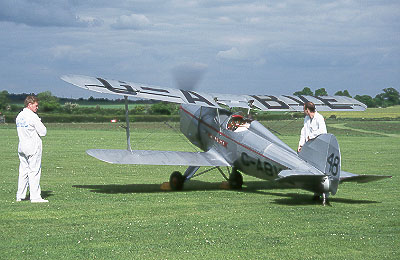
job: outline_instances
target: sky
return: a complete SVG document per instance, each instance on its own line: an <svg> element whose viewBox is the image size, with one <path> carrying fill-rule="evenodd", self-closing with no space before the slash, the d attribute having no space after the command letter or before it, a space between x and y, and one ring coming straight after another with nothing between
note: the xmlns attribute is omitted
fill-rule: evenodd
<svg viewBox="0 0 400 260"><path fill-rule="evenodd" d="M0 91L6 90L10 93L37 93L48 91L59 97L105 97L99 94L75 87L61 80L60 76L67 74L85 75L169 87L183 87L196 84L196 90L204 92L239 94L291 95L307 86L313 90L324 88L332 95L337 91L347 89L352 95L363 94L374 96L386 88L393 87L400 91L400 1L343 0L333 1L312 0L308 1L286 0L279 1L223 0L85 0L0 0Z"/></svg>

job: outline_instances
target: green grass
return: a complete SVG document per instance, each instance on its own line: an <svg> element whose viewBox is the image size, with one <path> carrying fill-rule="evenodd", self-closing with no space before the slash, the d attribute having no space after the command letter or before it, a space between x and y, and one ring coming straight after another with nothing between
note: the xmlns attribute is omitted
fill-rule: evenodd
<svg viewBox="0 0 400 260"><path fill-rule="evenodd" d="M354 112L350 111L340 112L321 112L321 113L325 118L329 118L331 115L335 115L338 118L344 118L365 119L387 118L389 119L396 118L400 118L400 105L396 105L398 106L394 106L385 108L369 108L365 111Z"/></svg>
<svg viewBox="0 0 400 260"><path fill-rule="evenodd" d="M201 176L188 183L182 192L168 192L160 190L160 184L168 180L171 172L177 169L184 172L184 167L174 167L113 165L101 162L85 154L85 150L91 148L125 148L125 130L114 124L47 124L49 135L43 138L44 149L41 180L42 194L51 202L47 204L32 204L27 201L15 203L19 160L16 153L18 141L15 125L0 125L0 145L2 149L0 169L0 250L2 259L280 259L398 259L400 252L400 191L399 154L400 138L389 134L400 134L399 122L352 121L327 120L328 131L336 134L341 146L343 169L354 173L392 175L394 178L366 184L347 183L340 186L338 194L331 199L332 207L323 207L311 202L312 193L296 189L280 189L273 185L244 175L245 184L242 191L225 190L220 188L222 178L216 170ZM134 123L132 133L132 144L135 149L156 149L194 151L193 147L180 134L161 123ZM302 120L288 121L271 121L263 123L281 133L279 137L292 147L296 148ZM334 127L334 123L344 124L346 128ZM170 123L175 128L180 128L178 123Z"/></svg>

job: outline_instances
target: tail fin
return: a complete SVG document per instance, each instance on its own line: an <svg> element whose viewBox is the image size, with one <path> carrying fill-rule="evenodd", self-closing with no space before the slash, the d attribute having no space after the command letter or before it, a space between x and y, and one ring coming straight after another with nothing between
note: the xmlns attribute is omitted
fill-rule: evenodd
<svg viewBox="0 0 400 260"><path fill-rule="evenodd" d="M330 182L329 189L332 195L335 195L337 190L340 179L341 167L341 158L339 145L335 136L331 134L322 134L316 138L309 141L303 146L298 156L315 167L329 177Z"/></svg>

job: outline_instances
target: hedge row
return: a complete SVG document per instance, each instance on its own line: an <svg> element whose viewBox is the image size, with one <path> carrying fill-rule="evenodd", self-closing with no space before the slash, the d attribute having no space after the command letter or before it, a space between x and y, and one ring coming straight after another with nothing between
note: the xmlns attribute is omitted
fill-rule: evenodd
<svg viewBox="0 0 400 260"><path fill-rule="evenodd" d="M112 120L116 120L119 122L125 122L125 115L84 114L81 115L71 114L40 113L39 115L42 119L42 121L48 123L52 123L87 122L109 122ZM158 122L171 121L178 122L180 117L177 115L130 115L129 117L131 122ZM286 114L259 114L254 117L257 120L288 120L296 118L302 118L305 116L301 113L288 113ZM6 123L15 123L15 119L18 113L6 113Z"/></svg>
<svg viewBox="0 0 400 260"><path fill-rule="evenodd" d="M258 114L254 116L255 119L259 121L264 120L268 121L269 120L288 120L298 118L304 118L304 114L302 113L264 113L262 114Z"/></svg>
<svg viewBox="0 0 400 260"><path fill-rule="evenodd" d="M109 122L112 120L117 120L117 122L125 122L125 116L117 116L92 114L84 115L59 114L40 114L42 121L46 123L65 123L76 122L74 123L93 122L100 123ZM179 115L130 115L128 119L132 122L161 122L170 121L179 122ZM6 114L6 123L15 123L15 119L18 114Z"/></svg>
<svg viewBox="0 0 400 260"><path fill-rule="evenodd" d="M84 115L62 114L49 114L41 113L39 114L44 123L83 123L87 122L96 123L102 123L109 122L112 120L117 120L117 122L125 122L125 116L118 115L116 116L109 115L91 114ZM179 122L180 116L178 115L130 115L129 117L131 122L164 122L168 121ZM289 113L287 114L258 114L254 116L254 119L260 121L285 120L290 120L298 118L304 119L304 115L301 113ZM400 117L396 118L386 118L342 118L339 120L364 121L396 121L400 120ZM15 112L9 112L5 114L6 123L10 123L14 124L17 113ZM329 119L331 120L335 120L335 117L330 116Z"/></svg>
<svg viewBox="0 0 400 260"><path fill-rule="evenodd" d="M39 113L39 115L42 119L42 121L48 123L52 123L87 122L96 122L100 123L105 122L109 122L114 119L120 122L125 122L125 115L94 114L71 114L49 113ZM158 122L171 121L178 122L180 117L179 115L130 115L129 117L131 122ZM303 113L261 113L254 116L254 119L261 121L262 120L287 120L304 117ZM15 112L10 112L5 115L7 123L15 123L15 119L18 113Z"/></svg>

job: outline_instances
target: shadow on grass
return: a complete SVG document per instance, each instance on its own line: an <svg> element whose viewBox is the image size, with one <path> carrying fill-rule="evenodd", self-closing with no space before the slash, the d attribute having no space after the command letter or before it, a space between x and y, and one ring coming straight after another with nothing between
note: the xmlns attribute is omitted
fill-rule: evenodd
<svg viewBox="0 0 400 260"><path fill-rule="evenodd" d="M41 195L43 199L49 198L49 197L53 196L53 191L41 191Z"/></svg>
<svg viewBox="0 0 400 260"><path fill-rule="evenodd" d="M148 193L171 192L182 192L199 191L222 190L221 183L202 182L202 181L191 180L190 182L185 183L183 191L176 191L166 190L161 188L162 184L119 184L97 185L73 185L73 187L78 188L90 189L92 192L101 193L115 194L120 193Z"/></svg>
<svg viewBox="0 0 400 260"><path fill-rule="evenodd" d="M268 195L280 197L283 197L281 198L276 199L271 203L273 203L281 205L293 206L304 205L302 206L311 205L320 205L322 204L322 200L313 200L313 195L293 193L278 193L266 192L262 192L263 194ZM357 200L351 199L330 197L329 199L329 203L333 203L354 204L369 204L378 203L380 202L368 200Z"/></svg>
<svg viewBox="0 0 400 260"><path fill-rule="evenodd" d="M78 188L90 189L92 192L101 193L115 194L120 193L147 193L170 192L182 192L201 191L224 190L231 190L225 186L228 184L225 182L207 182L195 180L192 180L184 184L184 189L181 191L174 191L162 189L162 184L119 184L97 185L73 185L73 187ZM256 192L261 189L268 189L283 188L278 186L273 183L265 182L259 181L261 182L247 182L243 185L243 189L236 191L245 192Z"/></svg>
<svg viewBox="0 0 400 260"><path fill-rule="evenodd" d="M282 189L296 189L290 187L271 182L254 181L244 183L243 188L236 191L247 193L254 193L262 195L267 195L277 197L272 203L289 206L306 205L316 205L321 204L321 201L317 201L313 200L313 194L286 193L265 191L267 190ZM160 184L110 184L108 185L72 185L76 188L88 189L92 192L108 194L135 193L149 193L172 192L179 192L181 191L162 190ZM192 180L184 185L183 192L201 191L228 190L222 183L203 182L203 181ZM361 204L367 204L378 203L377 201L363 200L357 200L341 198L330 198L330 203Z"/></svg>

